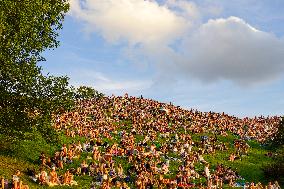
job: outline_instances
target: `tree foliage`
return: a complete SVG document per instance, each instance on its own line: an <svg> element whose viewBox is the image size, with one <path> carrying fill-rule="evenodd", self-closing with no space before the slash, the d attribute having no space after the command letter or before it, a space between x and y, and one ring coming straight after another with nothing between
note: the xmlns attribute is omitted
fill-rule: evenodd
<svg viewBox="0 0 284 189"><path fill-rule="evenodd" d="M1 0L0 3L0 133L12 139L24 137L28 133L36 130L44 134L50 133L50 122L52 113L67 109L72 107L74 94L73 89L69 87L67 77L44 76L41 71L41 67L36 64L44 59L41 54L44 50L56 48L60 42L57 40L58 32L62 27L62 23L65 15L69 8L68 0Z"/></svg>
<svg viewBox="0 0 284 189"><path fill-rule="evenodd" d="M277 133L273 140L273 144L277 146L283 146L284 144L284 118L283 116L279 125Z"/></svg>
<svg viewBox="0 0 284 189"><path fill-rule="evenodd" d="M283 187L284 183L284 150L283 146L281 147L279 147L275 152L272 158L273 158L273 163L269 164L270 165L265 166L263 170L266 178L268 179L266 180L277 180Z"/></svg>
<svg viewBox="0 0 284 189"><path fill-rule="evenodd" d="M283 116L278 126L278 130L274 137L273 136L269 142L269 147L274 151L273 155L272 159L273 157L274 162L264 167L264 173L267 179L270 180L276 180L282 185L284 185L284 118Z"/></svg>
<svg viewBox="0 0 284 189"><path fill-rule="evenodd" d="M75 97L78 99L84 100L89 99L96 98L100 98L104 96L104 94L99 92L93 88L91 87L85 86L81 86L77 88Z"/></svg>
<svg viewBox="0 0 284 189"><path fill-rule="evenodd" d="M282 147L283 149L284 145L284 117L281 117L281 119L278 126L277 127L277 132L274 134L275 135L269 138L271 139L267 140L267 144L266 144L268 148L275 149L281 148Z"/></svg>

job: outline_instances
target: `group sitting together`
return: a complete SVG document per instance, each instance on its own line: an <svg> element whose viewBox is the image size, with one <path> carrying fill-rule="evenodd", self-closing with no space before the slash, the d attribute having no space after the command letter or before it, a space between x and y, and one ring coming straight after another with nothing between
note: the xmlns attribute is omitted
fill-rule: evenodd
<svg viewBox="0 0 284 189"><path fill-rule="evenodd" d="M227 157L229 161L234 161L249 153L248 140L256 140L262 143L272 138L277 131L277 127L280 121L280 117L259 117L242 119L222 113L207 112L203 113L195 110L187 110L168 104L142 98L130 97L126 94L122 97L104 97L96 99L78 101L74 111L54 116L54 128L60 132L64 132L67 136L81 139L69 144L63 144L62 148L49 157L42 153L40 159L41 168L35 178L40 184L52 186L57 185L77 185L72 176L91 176L93 181L90 187L103 189L116 188L126 189L132 187L139 189L154 188L221 188L228 185L232 187L240 186L239 180L243 179L235 170L222 164L214 165L209 162L206 157L210 155L229 150L233 145L234 153ZM220 140L216 135L225 137L231 133L239 138L232 144ZM67 163L70 168L61 176L57 175L56 170L63 170ZM255 183L245 183L241 185L253 189L257 188ZM269 189L280 188L278 183L267 185ZM80 162L79 166L75 166L73 162ZM49 175L45 170L50 170Z"/></svg>

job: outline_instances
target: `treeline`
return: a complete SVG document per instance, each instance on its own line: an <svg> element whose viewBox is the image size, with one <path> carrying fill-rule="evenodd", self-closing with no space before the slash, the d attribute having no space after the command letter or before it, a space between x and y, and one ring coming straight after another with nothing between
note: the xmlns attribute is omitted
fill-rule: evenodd
<svg viewBox="0 0 284 189"><path fill-rule="evenodd" d="M103 94L90 87L83 86L76 89L68 84L69 78L66 76L57 77L43 74L42 69L37 63L46 59L42 56L42 52L48 49L53 49L59 46L58 36L58 32L62 27L65 15L69 8L68 0L33 0L35 1L25 0L18 1L10 0L2 0L0 3L0 136L2 141L7 141L11 142L18 140L32 138L33 133L39 133L45 137L49 141L54 140L56 135L51 126L52 115L54 114L69 110L73 108L75 100L79 99L99 97L103 96Z"/></svg>

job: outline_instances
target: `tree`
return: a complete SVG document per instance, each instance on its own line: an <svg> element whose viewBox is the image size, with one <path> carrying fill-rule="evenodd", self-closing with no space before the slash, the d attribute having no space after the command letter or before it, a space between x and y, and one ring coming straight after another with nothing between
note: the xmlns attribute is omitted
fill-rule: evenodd
<svg viewBox="0 0 284 189"><path fill-rule="evenodd" d="M272 142L275 146L283 146L284 144L284 117L282 117L278 127L278 129L277 133L274 138Z"/></svg>
<svg viewBox="0 0 284 189"><path fill-rule="evenodd" d="M274 137L273 136L269 142L269 147L274 151L273 159L273 163L272 163L268 165L263 168L264 172L265 175L268 180L277 180L283 187L284 183L284 117L282 117L280 123L279 123L277 132Z"/></svg>
<svg viewBox="0 0 284 189"><path fill-rule="evenodd" d="M76 95L75 95L77 99L86 100L84 99L100 98L104 96L104 94L99 92L91 87L84 86L80 86L76 91Z"/></svg>
<svg viewBox="0 0 284 189"><path fill-rule="evenodd" d="M271 137L270 138L267 142L267 147L271 148L272 149L283 148L284 146L284 117L282 117L281 116L280 121L277 127L277 132Z"/></svg>
<svg viewBox="0 0 284 189"><path fill-rule="evenodd" d="M273 162L267 165L263 168L264 174L267 180L277 180L283 187L284 185L284 150L283 145L282 147L278 147L278 148L274 153L272 158L273 160Z"/></svg>
<svg viewBox="0 0 284 189"><path fill-rule="evenodd" d="M73 89L68 86L68 77L43 76L41 68L36 63L45 60L41 53L47 49L54 49L59 45L58 36L58 31L62 28L62 24L65 14L69 8L68 0L1 0L0 3L0 134L4 135L9 139L18 139L24 137L29 132L38 131L44 135L50 133L51 128L50 126L52 114L72 107L74 94Z"/></svg>

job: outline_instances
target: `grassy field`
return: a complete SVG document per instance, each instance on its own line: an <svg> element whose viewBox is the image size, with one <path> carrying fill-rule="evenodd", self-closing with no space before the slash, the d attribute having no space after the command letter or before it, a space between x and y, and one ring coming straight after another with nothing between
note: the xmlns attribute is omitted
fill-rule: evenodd
<svg viewBox="0 0 284 189"><path fill-rule="evenodd" d="M23 173L28 169L39 169L39 156L42 151L48 155L52 155L57 150L65 143L69 144L78 140L85 140L82 138L70 138L66 137L62 134L60 137L60 142L56 144L48 144L41 138L37 138L31 141L26 140L12 146L11 145L9 150L1 149L0 158L0 176L4 176L6 178L11 179L13 173L18 169ZM233 141L237 137L232 134L227 137L218 136L218 140L225 142L229 148L228 151L218 151L214 154L208 154L204 156L205 160L209 162L213 170L217 164L223 164L237 171L242 178L246 181L252 182L250 181L266 183L268 182L265 178L262 168L273 161L273 160L265 155L269 151L255 141L248 141L251 147L247 156L243 156L241 160L237 160L233 162L228 161L229 153L234 152ZM89 176L75 176L75 180L78 182L78 186L71 186L74 188L89 188L93 179ZM22 178L25 184L26 183L32 188L47 188L49 187L39 185L33 182L29 177L22 173ZM84 152L79 159L75 159L73 163L69 165L65 165L65 169L71 167L75 168L79 166L83 159L88 158L86 157L92 155ZM125 158L115 158L115 162L120 162L125 168L130 166ZM170 171L175 172L179 165L179 161L171 161L170 165L171 165ZM193 140L197 142L201 135L193 135ZM201 173L204 167L201 164L196 166ZM142 137L137 134L136 141L141 141ZM71 188L66 186L58 186L52 188ZM169 154L170 157L176 157L175 154ZM156 142L162 142L162 137ZM64 171L59 171L58 174L63 174ZM200 182L206 182L201 180Z"/></svg>

